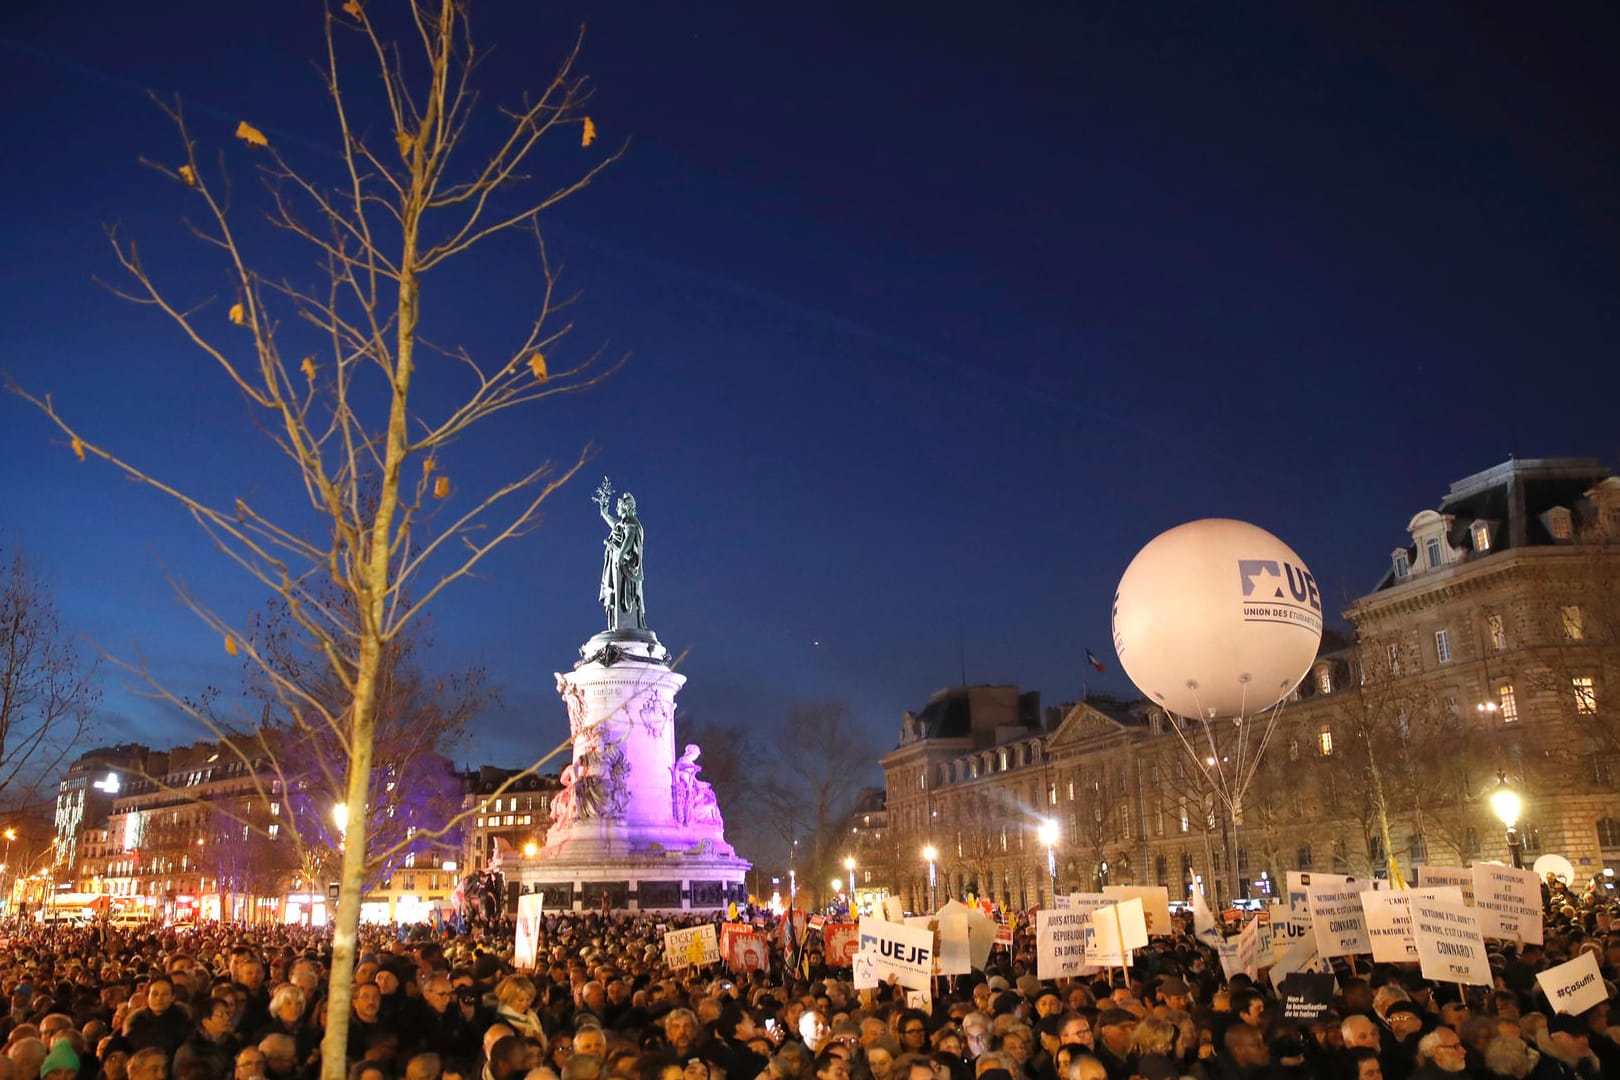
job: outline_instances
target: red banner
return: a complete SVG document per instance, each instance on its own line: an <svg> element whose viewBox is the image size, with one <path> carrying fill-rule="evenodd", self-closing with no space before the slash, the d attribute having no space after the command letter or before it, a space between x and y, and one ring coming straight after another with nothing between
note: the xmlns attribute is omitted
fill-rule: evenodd
<svg viewBox="0 0 1620 1080"><path fill-rule="evenodd" d="M756 971L767 971L769 967L768 950L765 936L748 926L738 923L726 923L721 926L720 949L722 960L733 973L741 976Z"/></svg>
<svg viewBox="0 0 1620 1080"><path fill-rule="evenodd" d="M859 949L859 925L853 922L827 922L822 931L825 944L824 958L827 966L852 967L854 956Z"/></svg>

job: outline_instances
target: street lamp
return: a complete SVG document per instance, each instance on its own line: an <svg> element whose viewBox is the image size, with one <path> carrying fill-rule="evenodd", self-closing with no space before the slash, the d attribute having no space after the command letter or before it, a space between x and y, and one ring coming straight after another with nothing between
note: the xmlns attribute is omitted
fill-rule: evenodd
<svg viewBox="0 0 1620 1080"><path fill-rule="evenodd" d="M1509 783L1503 770L1498 772L1498 785L1491 796L1491 804L1494 811L1505 827L1511 863L1514 868L1523 869L1521 842L1516 827L1522 806L1521 798Z"/></svg>
<svg viewBox="0 0 1620 1080"><path fill-rule="evenodd" d="M1058 839L1059 831L1056 822L1049 819L1042 822L1037 831L1038 840L1046 847L1047 865L1052 902L1055 907L1056 888L1057 880L1054 848Z"/></svg>
<svg viewBox="0 0 1620 1080"><path fill-rule="evenodd" d="M936 861L938 853L934 846L930 845L925 847L922 853L928 864L928 879L930 899L930 912L937 911L936 894Z"/></svg>

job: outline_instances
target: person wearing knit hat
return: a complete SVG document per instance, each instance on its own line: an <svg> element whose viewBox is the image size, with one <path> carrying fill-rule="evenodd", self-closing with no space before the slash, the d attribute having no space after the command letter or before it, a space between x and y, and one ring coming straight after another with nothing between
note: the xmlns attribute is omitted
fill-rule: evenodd
<svg viewBox="0 0 1620 1080"><path fill-rule="evenodd" d="M65 1038L57 1041L40 1066L40 1080L74 1080L80 1067L80 1061L70 1042Z"/></svg>

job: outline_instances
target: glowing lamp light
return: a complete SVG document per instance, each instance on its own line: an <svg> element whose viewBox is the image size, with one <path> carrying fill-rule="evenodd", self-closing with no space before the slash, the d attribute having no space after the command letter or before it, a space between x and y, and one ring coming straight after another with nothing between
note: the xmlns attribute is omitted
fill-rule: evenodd
<svg viewBox="0 0 1620 1080"><path fill-rule="evenodd" d="M926 861L933 862L937 860L937 851L932 845L925 847L922 853Z"/></svg>
<svg viewBox="0 0 1620 1080"><path fill-rule="evenodd" d="M526 858L534 858L538 851L538 846L535 842L531 841L524 844L523 853Z"/></svg>
<svg viewBox="0 0 1620 1080"><path fill-rule="evenodd" d="M92 787L108 794L115 794L119 792L121 785L118 776L115 772L109 772L104 779L92 782Z"/></svg>
<svg viewBox="0 0 1620 1080"><path fill-rule="evenodd" d="M831 888L836 893L841 891L843 883L841 879L834 878L831 882Z"/></svg>
<svg viewBox="0 0 1620 1080"><path fill-rule="evenodd" d="M1042 845L1050 848L1055 845L1058 839L1059 831L1058 826L1054 821L1046 820L1041 823L1037 831L1038 839Z"/></svg>
<svg viewBox="0 0 1620 1080"><path fill-rule="evenodd" d="M842 861L846 871L853 873L855 866L855 862L853 857L847 857Z"/></svg>
<svg viewBox="0 0 1620 1080"><path fill-rule="evenodd" d="M1504 773L1499 773L1499 784L1491 796L1491 804L1494 812L1506 828L1513 829L1518 821L1522 805L1520 797L1508 782Z"/></svg>

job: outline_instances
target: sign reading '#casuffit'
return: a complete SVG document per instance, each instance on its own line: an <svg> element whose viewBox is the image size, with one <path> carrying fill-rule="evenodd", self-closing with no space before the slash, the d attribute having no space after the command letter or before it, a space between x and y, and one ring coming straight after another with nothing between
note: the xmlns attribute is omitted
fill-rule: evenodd
<svg viewBox="0 0 1620 1080"><path fill-rule="evenodd" d="M1594 953L1588 949L1574 959L1537 974L1538 982L1556 1012L1578 1014L1608 999L1607 990Z"/></svg>

